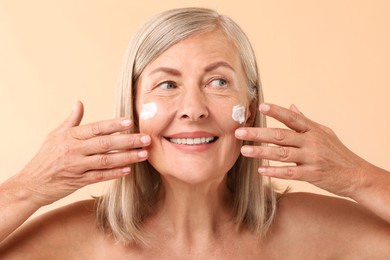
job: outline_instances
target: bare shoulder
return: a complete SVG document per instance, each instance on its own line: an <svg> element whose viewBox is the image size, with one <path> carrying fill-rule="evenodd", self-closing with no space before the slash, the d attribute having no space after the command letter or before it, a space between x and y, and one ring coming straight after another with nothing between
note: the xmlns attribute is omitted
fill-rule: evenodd
<svg viewBox="0 0 390 260"><path fill-rule="evenodd" d="M365 255L378 257L390 254L390 224L381 219L355 202L345 199L309 193L289 193L282 198L279 205L279 209L274 228L270 231L274 234L270 237L276 242L278 240L279 246L307 253L317 257L321 255L332 257L342 256L346 258ZM324 252L320 252L323 248Z"/></svg>
<svg viewBox="0 0 390 260"><path fill-rule="evenodd" d="M57 259L64 259L68 258L72 252L78 252L78 257L80 254L86 253L94 242L94 238L98 233L95 224L95 204L94 200L85 200L68 205L51 211L35 218L27 222L7 238L0 246L0 258L7 256L10 259L18 259L18 257L27 254L33 259L47 259L52 255Z"/></svg>

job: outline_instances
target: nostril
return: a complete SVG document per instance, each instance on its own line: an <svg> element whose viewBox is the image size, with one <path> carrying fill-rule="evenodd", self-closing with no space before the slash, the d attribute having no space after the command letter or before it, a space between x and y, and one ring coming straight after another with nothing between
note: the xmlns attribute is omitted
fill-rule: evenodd
<svg viewBox="0 0 390 260"><path fill-rule="evenodd" d="M183 113L181 116L182 119L187 119L195 121L201 119L203 119L207 118L207 114L205 113Z"/></svg>

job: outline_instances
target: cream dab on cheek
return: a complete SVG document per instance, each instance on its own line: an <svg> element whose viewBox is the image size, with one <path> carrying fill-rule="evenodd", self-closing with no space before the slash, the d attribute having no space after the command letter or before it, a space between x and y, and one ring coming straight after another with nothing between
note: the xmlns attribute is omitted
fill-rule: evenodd
<svg viewBox="0 0 390 260"><path fill-rule="evenodd" d="M242 105L235 105L232 109L232 116L233 120L241 124L245 122L245 107Z"/></svg>
<svg viewBox="0 0 390 260"><path fill-rule="evenodd" d="M151 119L156 115L157 111L157 107L156 103L152 102L151 103L147 103L142 105L141 111L140 114L140 119L143 120L147 120Z"/></svg>

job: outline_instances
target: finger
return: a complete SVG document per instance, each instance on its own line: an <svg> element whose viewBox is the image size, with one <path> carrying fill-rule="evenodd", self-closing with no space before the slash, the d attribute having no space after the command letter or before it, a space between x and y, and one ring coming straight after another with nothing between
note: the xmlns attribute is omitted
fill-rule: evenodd
<svg viewBox="0 0 390 260"><path fill-rule="evenodd" d="M291 180L301 180L302 176L302 173L297 166L270 166L268 167L261 167L257 170L261 175L266 176L282 179Z"/></svg>
<svg viewBox="0 0 390 260"><path fill-rule="evenodd" d="M148 152L143 149L138 149L140 150L135 150L124 152L107 153L94 155L85 157L83 161L83 167L84 167L83 171L96 170L108 169L113 168L124 167L134 163L140 162L146 160L148 157Z"/></svg>
<svg viewBox="0 0 390 260"><path fill-rule="evenodd" d="M301 163L302 159L298 149L293 147L287 147L281 146L277 147L273 146L252 146L246 145L241 148L241 152L244 156L248 157L265 159L269 160L282 162Z"/></svg>
<svg viewBox="0 0 390 260"><path fill-rule="evenodd" d="M261 175L276 178L290 180L306 181L319 187L317 183L318 183L318 176L315 175L317 174L312 174L314 170L307 167L302 166L298 165L300 166L266 166L260 167L259 166L258 171Z"/></svg>
<svg viewBox="0 0 390 260"><path fill-rule="evenodd" d="M72 127L77 126L80 124L84 114L84 106L82 102L81 101L77 101L74 106L73 108L72 115L70 119L70 126Z"/></svg>
<svg viewBox="0 0 390 260"><path fill-rule="evenodd" d="M121 118L117 119L114 119L96 122L81 126L74 128L72 128L71 133L74 138L78 139L83 140L98 136L107 135L115 133L124 131L130 129L132 126L132 122L128 119Z"/></svg>
<svg viewBox="0 0 390 260"><path fill-rule="evenodd" d="M99 170L94 170L86 172L83 177L83 181L87 184L84 185L92 184L100 182L107 181L119 178L127 175L131 172L131 168L127 166L126 167L113 169Z"/></svg>
<svg viewBox="0 0 390 260"><path fill-rule="evenodd" d="M150 136L141 134L120 134L116 135L108 135L96 137L87 140L82 142L82 147L78 148L80 152L85 155L91 155L101 153L105 153L116 150L127 150L131 149L144 147L150 145L151 141Z"/></svg>
<svg viewBox="0 0 390 260"><path fill-rule="evenodd" d="M65 121L59 125L58 130L63 130L71 128L79 125L80 124L83 117L84 111L84 107L82 102L78 101L74 104L74 105L71 113Z"/></svg>
<svg viewBox="0 0 390 260"><path fill-rule="evenodd" d="M273 118L281 122L287 126L288 127L298 132L306 132L310 130L311 128L309 120L308 120L301 114L282 107L276 105L263 103L259 106L259 110L264 114Z"/></svg>
<svg viewBox="0 0 390 260"><path fill-rule="evenodd" d="M294 131L288 129L272 128L258 128L249 127L245 128L239 128L235 131L235 135L238 139L243 140L253 141L257 142L274 144L278 145L287 146L301 147L304 142L302 135Z"/></svg>

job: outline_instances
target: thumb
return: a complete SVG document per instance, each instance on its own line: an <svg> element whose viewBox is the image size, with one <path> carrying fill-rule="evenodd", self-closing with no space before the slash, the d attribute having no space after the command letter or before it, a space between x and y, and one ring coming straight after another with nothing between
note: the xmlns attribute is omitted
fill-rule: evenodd
<svg viewBox="0 0 390 260"><path fill-rule="evenodd" d="M84 111L84 107L82 102L77 100L73 107L71 114L68 117L59 127L59 129L67 129L72 127L77 126L80 124L83 117Z"/></svg>

